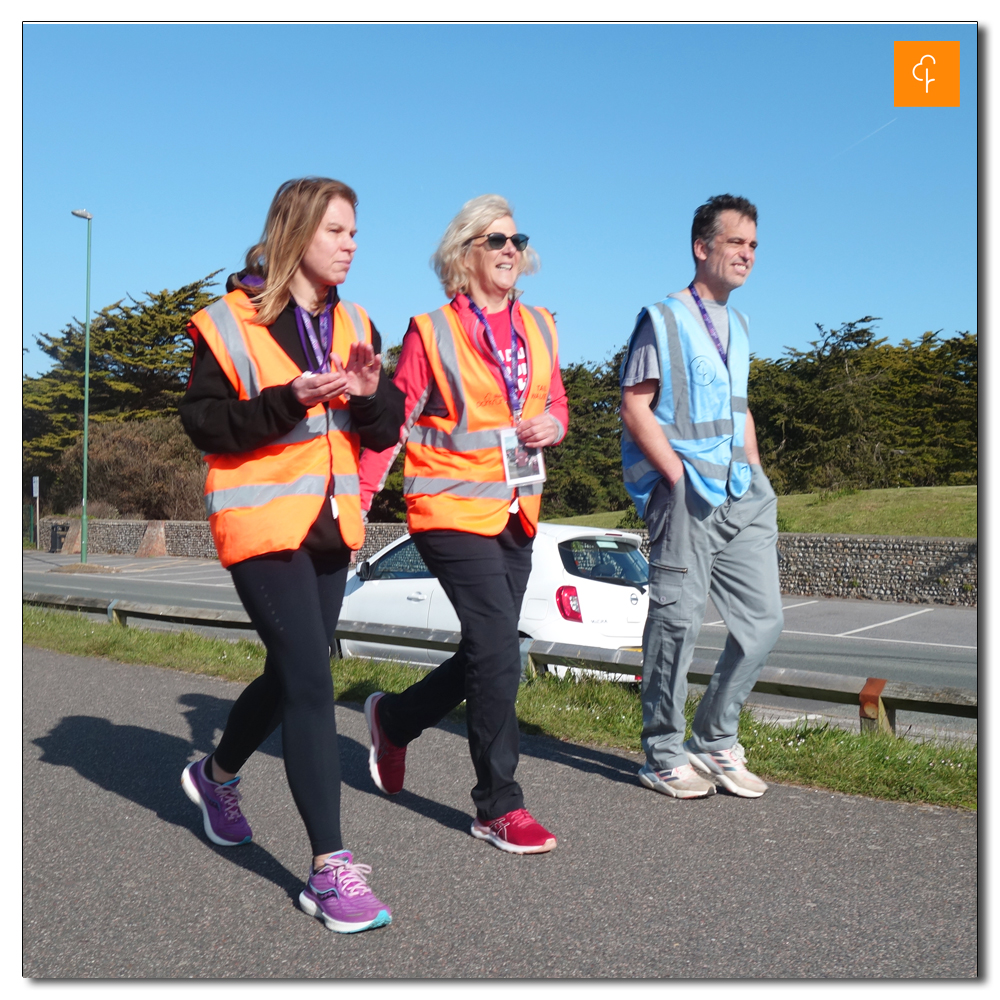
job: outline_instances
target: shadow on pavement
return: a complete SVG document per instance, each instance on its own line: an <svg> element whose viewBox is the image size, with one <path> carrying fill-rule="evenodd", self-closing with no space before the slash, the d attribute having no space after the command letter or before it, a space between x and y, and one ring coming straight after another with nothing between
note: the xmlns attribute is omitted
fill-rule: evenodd
<svg viewBox="0 0 1000 1000"><path fill-rule="evenodd" d="M521 756L530 756L564 765L586 773L598 774L610 781L639 786L637 775L639 764L634 760L619 756L613 753L563 741L548 736L527 736L522 733L521 746Z"/></svg>
<svg viewBox="0 0 1000 1000"><path fill-rule="evenodd" d="M179 696L177 700L180 705L187 706L183 713L190 729L192 748L206 755L214 751L216 744L216 732L222 733L235 699L227 699L201 693L188 693ZM280 728L270 736L259 746L257 751L281 758Z"/></svg>
<svg viewBox="0 0 1000 1000"><path fill-rule="evenodd" d="M340 733L339 740L342 782L353 789L380 797L390 798L392 802L437 822L446 828L468 833L472 818L471 810L467 813L404 789L391 797L382 795L376 788L369 773L368 760L369 748Z"/></svg>
<svg viewBox="0 0 1000 1000"><path fill-rule="evenodd" d="M137 726L114 724L105 719L87 716L67 716L49 734L33 741L42 751L41 761L56 766L71 767L83 778L152 812L162 820L190 831L220 856L273 883L296 900L303 882L262 847L253 843L235 848L220 848L205 840L200 817L180 787L180 776L194 749L203 749L183 739ZM213 699L225 707L225 700Z"/></svg>

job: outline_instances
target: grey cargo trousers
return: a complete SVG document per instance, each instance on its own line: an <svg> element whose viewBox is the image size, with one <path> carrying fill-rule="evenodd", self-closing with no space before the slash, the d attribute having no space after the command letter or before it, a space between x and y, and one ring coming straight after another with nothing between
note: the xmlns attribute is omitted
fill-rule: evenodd
<svg viewBox="0 0 1000 1000"><path fill-rule="evenodd" d="M650 602L643 638L643 676L641 694L643 713L642 745L651 768L665 770L688 763L683 749L687 680L709 593L730 633L692 725L692 741L696 750L704 752L729 748L736 743L739 713L784 625L777 565L776 497L761 466L754 464L751 484L744 495L713 508L693 489L685 477L672 489L663 481L651 496L645 517L650 533Z"/></svg>

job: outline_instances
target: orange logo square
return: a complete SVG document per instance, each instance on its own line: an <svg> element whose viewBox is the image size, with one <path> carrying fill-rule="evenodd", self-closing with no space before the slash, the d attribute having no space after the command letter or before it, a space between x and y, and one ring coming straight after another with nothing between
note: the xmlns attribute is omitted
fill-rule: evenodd
<svg viewBox="0 0 1000 1000"><path fill-rule="evenodd" d="M960 41L894 41L894 107L960 107Z"/></svg>

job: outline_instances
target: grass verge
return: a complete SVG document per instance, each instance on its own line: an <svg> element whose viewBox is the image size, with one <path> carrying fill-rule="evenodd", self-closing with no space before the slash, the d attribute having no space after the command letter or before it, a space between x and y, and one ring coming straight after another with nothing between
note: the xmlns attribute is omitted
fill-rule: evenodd
<svg viewBox="0 0 1000 1000"><path fill-rule="evenodd" d="M794 532L933 537L976 538L978 530L977 504L979 487L972 486L907 488L860 491L847 490L783 496L778 498L779 530Z"/></svg>
<svg viewBox="0 0 1000 1000"><path fill-rule="evenodd" d="M908 488L860 491L850 489L778 496L779 530L783 532L899 536L976 538L978 530L977 505L979 487L972 486ZM549 523L569 524L608 529L615 529L625 512L614 511L563 518Z"/></svg>
<svg viewBox="0 0 1000 1000"><path fill-rule="evenodd" d="M739 737L754 770L767 779L892 800L976 809L978 796L978 749L963 744L917 743L896 737L853 734L827 725L789 728L759 721L746 711L741 716ZM104 657L121 662L153 665L248 683L263 670L264 650L259 644L245 640L230 642L185 632L159 632L109 625L80 615L24 605L23 636L24 644L76 655ZM640 753L641 708L636 687L592 680L576 681L542 674L520 686L517 707L522 732ZM426 672L400 664L351 658L331 663L338 700L361 703L373 691L401 692ZM698 701L691 698L686 707L689 727ZM450 716L455 721L464 721L464 705Z"/></svg>

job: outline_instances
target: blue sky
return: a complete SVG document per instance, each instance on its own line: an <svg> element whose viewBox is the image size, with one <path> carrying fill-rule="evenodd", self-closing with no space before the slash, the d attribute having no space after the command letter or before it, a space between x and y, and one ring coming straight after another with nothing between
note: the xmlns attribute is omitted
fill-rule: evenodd
<svg viewBox="0 0 1000 1000"><path fill-rule="evenodd" d="M427 262L447 223L466 199L489 191L506 195L542 259L541 273L524 279L525 299L558 312L562 361L602 360L626 340L638 308L689 282L692 271L688 237L692 212L707 196L726 191L750 197L760 207L759 248L755 272L731 301L750 315L753 350L770 358L815 339L815 322L830 326L871 313L891 340L977 328L977 175L976 34L974 25L191 26L35 25L24 28L23 326L26 374L39 374L50 362L33 345L36 332L56 333L85 307L85 224L69 212L82 207L94 212L92 308L124 297L183 284L217 269L234 270L259 234L273 190L287 178L317 173L345 180L359 191L359 251L343 294L367 307L387 343L399 342L410 315L439 306L443 294ZM892 57L895 39L960 39L963 106L937 109L893 108Z"/></svg>

